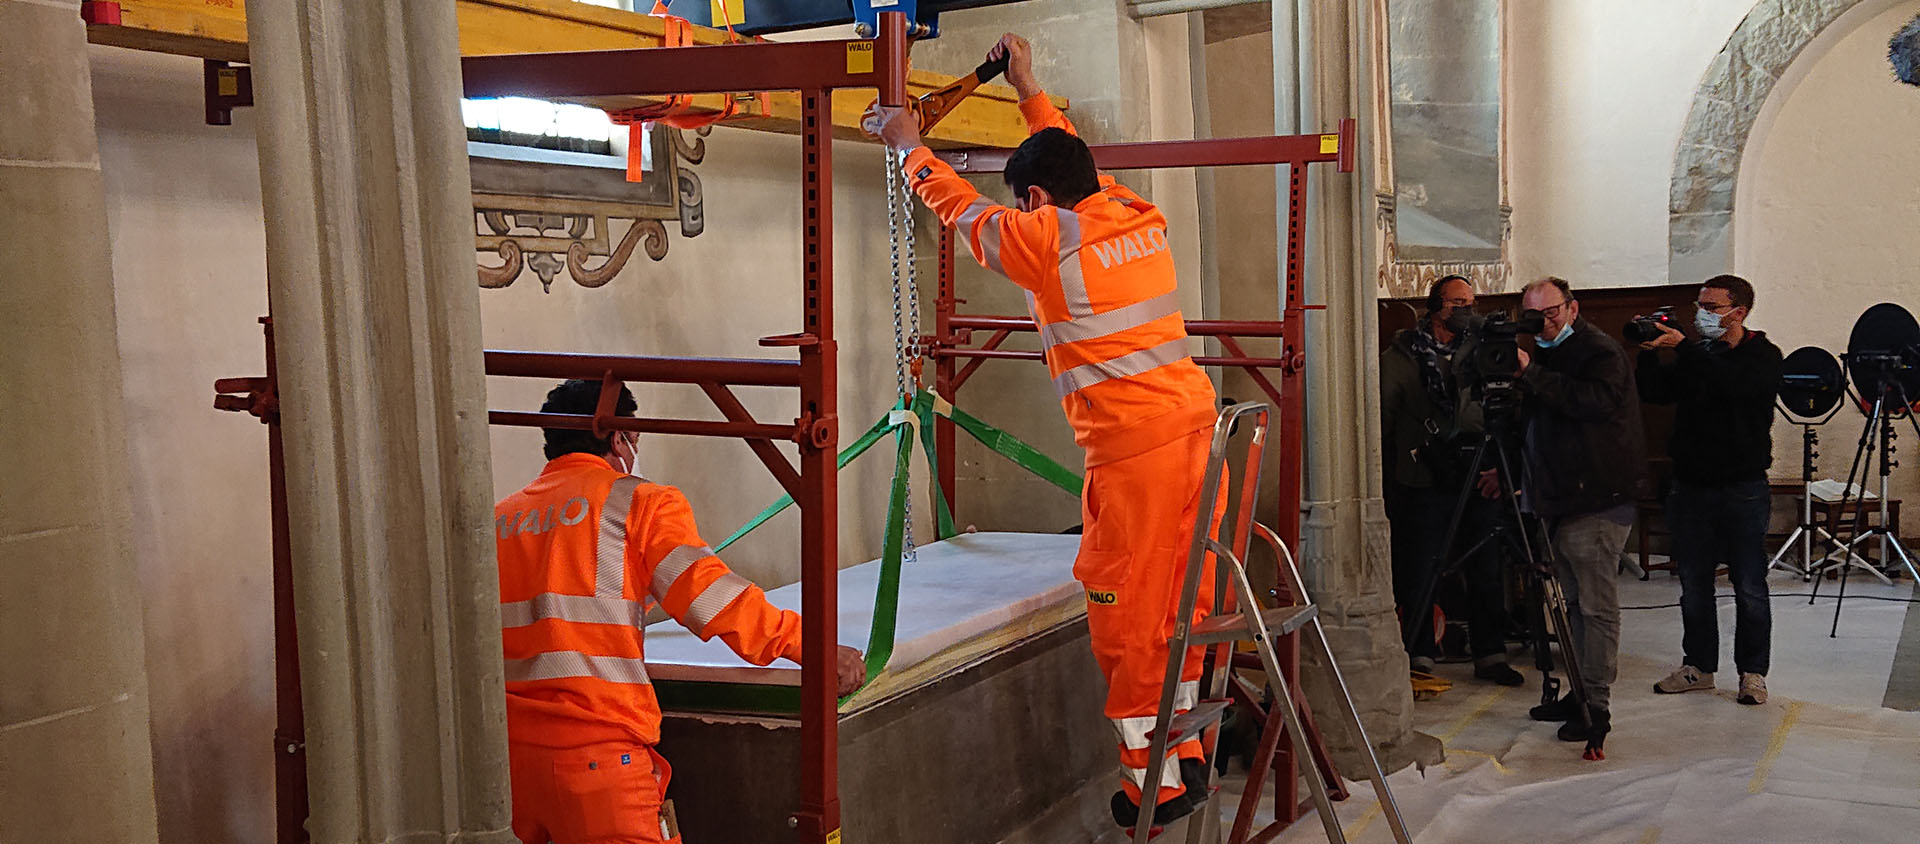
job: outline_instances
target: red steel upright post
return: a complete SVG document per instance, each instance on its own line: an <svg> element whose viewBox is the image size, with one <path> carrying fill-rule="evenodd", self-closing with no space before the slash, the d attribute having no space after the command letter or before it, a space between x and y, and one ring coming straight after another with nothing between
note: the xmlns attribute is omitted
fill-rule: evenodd
<svg viewBox="0 0 1920 844"><path fill-rule="evenodd" d="M800 465L801 553L803 638L801 766L801 807L794 819L802 842L818 844L839 840L840 812L837 791L837 703L834 673L837 639L837 480L836 353L832 321L832 243L831 90L802 90L803 224L803 340L799 350L802 365Z"/></svg>
<svg viewBox="0 0 1920 844"><path fill-rule="evenodd" d="M934 349L949 341L956 303L955 284L955 244L956 232L953 227L942 225L940 233L938 267L938 292L935 302L935 342L928 345ZM934 420L938 471L937 483L956 519L958 507L956 492L957 468L955 464L956 431L951 419L937 415ZM952 356L935 356L935 392L948 401L954 401L956 361Z"/></svg>
<svg viewBox="0 0 1920 844"><path fill-rule="evenodd" d="M292 559L283 438L277 412L267 417L270 476L275 659L276 715L275 745L276 833L279 844L306 844L310 839L305 826L309 813L303 711L292 580ZM265 341L265 371L267 385L277 385L273 328L271 317L261 319Z"/></svg>

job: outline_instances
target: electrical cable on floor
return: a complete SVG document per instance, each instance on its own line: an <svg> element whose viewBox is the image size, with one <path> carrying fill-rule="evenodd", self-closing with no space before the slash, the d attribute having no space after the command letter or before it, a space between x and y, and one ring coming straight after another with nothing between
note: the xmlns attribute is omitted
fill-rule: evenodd
<svg viewBox="0 0 1920 844"><path fill-rule="evenodd" d="M1913 604L1920 603L1920 598L1904 598L1888 596L1862 595L1846 595L1846 600L1867 600ZM1810 593L1770 593L1770 599L1791 598L1806 599L1811 598L1832 599L1836 596L1826 594L1815 596ZM1624 606L1620 607L1621 611L1634 610L1676 609L1682 605L1678 602L1664 604ZM1731 600L1736 596L1732 593L1720 593L1715 596L1717 602Z"/></svg>

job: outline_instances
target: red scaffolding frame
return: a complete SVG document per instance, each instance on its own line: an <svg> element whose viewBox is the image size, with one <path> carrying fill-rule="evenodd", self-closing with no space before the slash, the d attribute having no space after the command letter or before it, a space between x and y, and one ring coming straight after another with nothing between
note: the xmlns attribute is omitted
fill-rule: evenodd
<svg viewBox="0 0 1920 844"><path fill-rule="evenodd" d="M837 359L832 296L832 91L841 88L875 88L883 105L907 102L907 21L901 13L882 13L879 35L871 41L753 42L710 46L463 57L464 95L545 97L654 96L799 90L802 106L802 324L799 332L760 339L762 347L794 349L797 359L731 359L617 356L514 351L485 351L485 371L490 376L599 379L605 384L601 405L592 417L490 410L490 424L721 437L743 440L799 505L803 628L802 662L800 806L790 820L804 844L838 842L840 817L837 781L837 701L831 672L837 635ZM1094 146L1095 161L1104 169L1290 164L1284 310L1278 321L1188 321L1189 334L1217 339L1227 355L1195 358L1201 364L1244 368L1280 409L1282 482L1280 534L1291 544L1298 540L1302 350L1302 267L1305 164L1336 160L1343 173L1353 169L1354 121L1348 118L1335 134ZM266 377L216 381L216 408L251 413L269 425L273 500L280 764L277 769L280 842L303 842L306 805L303 734L290 590L291 573L271 323L266 318ZM1036 330L1029 318L959 314L955 308L953 231L942 231L935 335L922 339L936 363L937 392L950 398L986 359L1041 359L1040 353L999 348L1014 333ZM621 382L689 384L702 388L726 421L615 417L611 400ZM798 388L798 414L790 424L761 423L734 397L734 386ZM1005 166L1007 150L968 150L942 153L962 173L996 172ZM940 416L937 426L941 488L954 500L953 422ZM1282 339L1279 357L1248 356L1237 341L1252 337ZM1298 818L1300 805L1289 788L1282 817ZM798 466L777 449L779 440L798 444ZM982 347L969 347L974 329L994 332ZM1281 371L1277 387L1264 369Z"/></svg>

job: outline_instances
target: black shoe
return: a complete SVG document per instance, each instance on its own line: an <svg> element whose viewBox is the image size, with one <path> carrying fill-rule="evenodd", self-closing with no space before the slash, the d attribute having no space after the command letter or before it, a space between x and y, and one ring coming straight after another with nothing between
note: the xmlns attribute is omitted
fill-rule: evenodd
<svg viewBox="0 0 1920 844"><path fill-rule="evenodd" d="M1558 739L1565 742L1586 742L1597 747L1610 731L1610 715L1609 710L1597 707L1588 707L1590 724L1583 724L1577 717L1569 719L1558 731Z"/></svg>
<svg viewBox="0 0 1920 844"><path fill-rule="evenodd" d="M1178 761L1182 782L1186 789L1184 795L1196 808L1211 796L1212 788L1205 761L1200 759L1182 758Z"/></svg>
<svg viewBox="0 0 1920 844"><path fill-rule="evenodd" d="M1533 720L1547 722L1568 722L1576 717L1574 697L1570 693L1555 701L1534 706L1529 711L1529 715Z"/></svg>
<svg viewBox="0 0 1920 844"><path fill-rule="evenodd" d="M1195 805L1185 792L1184 792L1156 806L1153 817L1153 825L1163 827L1194 812ZM1113 818L1117 825L1124 828L1132 828L1138 823L1139 807L1121 791L1117 791L1112 797L1110 806Z"/></svg>
<svg viewBox="0 0 1920 844"><path fill-rule="evenodd" d="M1525 684L1525 677L1508 664L1504 662L1497 662L1487 665L1476 665L1474 672L1474 678L1490 682L1503 686L1516 687Z"/></svg>

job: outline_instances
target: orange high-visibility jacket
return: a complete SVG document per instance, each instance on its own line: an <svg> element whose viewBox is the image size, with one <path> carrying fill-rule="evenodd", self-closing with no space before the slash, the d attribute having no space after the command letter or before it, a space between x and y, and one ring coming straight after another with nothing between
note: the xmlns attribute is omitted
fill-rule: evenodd
<svg viewBox="0 0 1920 844"><path fill-rule="evenodd" d="M1189 356L1165 218L1157 208L1104 174L1099 175L1100 190L1069 209L1052 206L1028 213L992 203L924 146L909 154L904 168L915 191L946 224L956 226L967 238L976 260L1026 289L1051 376L1089 467L1132 456L1213 423L1216 412L1213 385ZM1019 103L1031 133L1054 126L1072 132L1070 121L1042 94Z"/></svg>
<svg viewBox="0 0 1920 844"><path fill-rule="evenodd" d="M495 505L509 735L511 741L566 749L604 741L659 742L660 709L644 668L643 618L655 603L704 640L718 636L745 660L761 666L781 657L800 661L800 615L771 607L760 588L730 571L700 539L688 502L680 490L621 473L600 457L575 453L553 459L530 485Z"/></svg>

